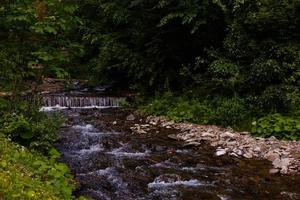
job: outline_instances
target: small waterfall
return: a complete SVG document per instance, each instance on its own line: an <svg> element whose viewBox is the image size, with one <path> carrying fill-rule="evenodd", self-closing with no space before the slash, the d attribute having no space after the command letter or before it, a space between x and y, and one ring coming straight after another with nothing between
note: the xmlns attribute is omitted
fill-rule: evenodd
<svg viewBox="0 0 300 200"><path fill-rule="evenodd" d="M126 99L122 97L86 97L66 96L44 96L42 99L42 105L45 107L56 107L77 108L86 108L93 107L97 108L108 107L119 107L122 101Z"/></svg>

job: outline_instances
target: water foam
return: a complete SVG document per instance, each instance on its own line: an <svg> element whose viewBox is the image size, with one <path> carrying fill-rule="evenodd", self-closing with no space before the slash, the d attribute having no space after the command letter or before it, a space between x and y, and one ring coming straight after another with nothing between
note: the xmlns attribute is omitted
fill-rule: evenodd
<svg viewBox="0 0 300 200"><path fill-rule="evenodd" d="M150 154L149 153L148 151L144 152L127 152L122 149L124 148L117 148L119 149L115 149L109 152L107 152L107 154L116 156L117 157L128 157L133 158L144 157Z"/></svg>
<svg viewBox="0 0 300 200"><path fill-rule="evenodd" d="M167 182L159 180L155 180L154 182L148 184L148 188L152 189L156 189L169 187L184 186L191 187L195 187L204 186L208 184L199 181L195 179L191 179L191 180L176 181L172 182Z"/></svg>
<svg viewBox="0 0 300 200"><path fill-rule="evenodd" d="M92 152L97 152L105 150L98 144L96 145L89 146L91 147L88 149L82 149L78 151L74 152L80 155L89 154L94 153Z"/></svg>
<svg viewBox="0 0 300 200"><path fill-rule="evenodd" d="M85 124L87 125L78 125L72 126L73 129L78 130L89 132L97 130L96 129L93 125L89 124Z"/></svg>

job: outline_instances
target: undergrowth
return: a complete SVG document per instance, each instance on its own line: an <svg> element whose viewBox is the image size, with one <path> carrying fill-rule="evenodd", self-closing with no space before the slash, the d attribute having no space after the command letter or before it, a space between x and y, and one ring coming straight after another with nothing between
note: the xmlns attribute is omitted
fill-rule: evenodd
<svg viewBox="0 0 300 200"><path fill-rule="evenodd" d="M274 136L280 139L293 140L300 140L300 116L293 114L288 114L284 115L279 113L266 112L262 109L260 109L249 100L249 98L233 97L229 98L220 96L201 98L190 97L186 95L176 96L170 93L165 93L165 95L157 96L140 107L140 111L144 113L159 116L165 116L169 119L179 122L189 122L201 124L220 125L226 127L231 127L237 130L248 131L252 132L255 135L265 137L269 137Z"/></svg>
<svg viewBox="0 0 300 200"><path fill-rule="evenodd" d="M72 196L72 192L75 188L75 183L66 164L59 163L55 160L59 157L59 153L54 149L50 149L49 158L36 151L30 151L25 147L15 143L5 138L3 134L0 134L0 199L15 199L13 200L22 199L35 199L40 200L49 199L53 200L68 199L76 199Z"/></svg>
<svg viewBox="0 0 300 200"><path fill-rule="evenodd" d="M75 199L73 192L76 186L75 181L71 175L68 167L64 164L57 162L57 160L60 156L59 152L51 146L57 139L57 131L63 121L61 117L56 115L49 115L38 111L37 105L32 101L17 98L11 99L0 99L0 187L0 200L35 199L43 200L45 199L58 200L62 199L67 200ZM84 199L82 196L78 199Z"/></svg>

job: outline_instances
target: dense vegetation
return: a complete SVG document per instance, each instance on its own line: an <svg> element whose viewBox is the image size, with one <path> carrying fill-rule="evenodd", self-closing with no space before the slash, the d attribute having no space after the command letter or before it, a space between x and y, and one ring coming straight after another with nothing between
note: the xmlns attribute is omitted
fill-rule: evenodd
<svg viewBox="0 0 300 200"><path fill-rule="evenodd" d="M24 169L30 168L30 161L37 151L45 155L37 158L45 164L50 155L51 143L56 140L55 133L61 121L58 117L52 117L39 113L31 95L27 91L34 93L34 86L45 77L90 79L94 84L112 84L119 88L130 89L138 94L136 100L144 112L166 116L177 121L189 121L197 123L214 124L249 130L255 134L267 137L274 135L279 138L296 140L300 137L300 0L116 0L80 0L76 1L64 0L1 0L0 8L0 133L29 149L25 151ZM0 146L5 154L9 155L9 151L2 149L3 145L15 152L18 147L6 140ZM6 185L0 185L0 195L11 195L15 188L9 188L3 192ZM24 168L13 165L11 169L17 173ZM43 178L38 175L27 175L36 177L37 185ZM11 157L11 163L19 163L18 157ZM2 170L10 166L1 161ZM29 189L27 195L38 194ZM65 170L59 177L53 176L58 179L65 176ZM57 195L67 195L59 189ZM55 169L57 164L51 163L51 169Z"/></svg>
<svg viewBox="0 0 300 200"><path fill-rule="evenodd" d="M188 0L168 1L162 0L110 1L104 0L96 1L90 0L80 2L79 14L84 22L80 29L86 50L85 61L88 76L97 81L107 81L129 86L140 94L144 101L154 98L142 109L148 113L167 116L178 121L190 121L199 123L218 124L242 129L246 129L265 136L275 135L280 138L299 139L300 78L300 1L279 0ZM280 119L271 121L275 123L271 126L267 126L274 117ZM297 125L289 126L290 120ZM256 127L261 124L260 128Z"/></svg>
<svg viewBox="0 0 300 200"><path fill-rule="evenodd" d="M58 152L50 146L56 139L56 132L62 121L58 116L48 116L42 113L38 112L35 95L29 93L34 91L34 82L39 83L42 77L51 75L62 78L68 77L67 69L60 67L70 65L78 58L81 51L79 45L73 41L74 28L80 20L73 15L77 7L70 3L57 0L41 1L22 0L14 1L5 0L0 2L0 180L0 199L73 199L72 192L75 188L75 184L67 167L57 162ZM72 51L66 51L71 45Z"/></svg>
<svg viewBox="0 0 300 200"><path fill-rule="evenodd" d="M72 199L72 190L74 189L75 185L69 173L68 167L63 164L56 163L56 159L59 155L56 150L52 149L50 159L41 155L37 152L28 151L27 149L19 145L10 142L1 135L0 136L0 176L1 180L0 187L0 199L67 199Z"/></svg>

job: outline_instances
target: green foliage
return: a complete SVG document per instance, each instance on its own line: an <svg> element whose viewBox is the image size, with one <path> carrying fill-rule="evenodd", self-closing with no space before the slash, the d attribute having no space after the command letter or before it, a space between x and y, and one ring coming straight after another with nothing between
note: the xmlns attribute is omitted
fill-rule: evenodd
<svg viewBox="0 0 300 200"><path fill-rule="evenodd" d="M22 144L28 146L32 148L41 150L47 152L51 148L51 144L56 140L56 133L62 122L62 119L58 116L55 115L49 116L44 113L39 112L36 106L31 104L26 101L15 101L17 102L6 101L0 98L0 107L4 108L0 112L2 114L0 118L0 131L15 141L17 141Z"/></svg>
<svg viewBox="0 0 300 200"><path fill-rule="evenodd" d="M0 133L0 180L1 178L0 187L0 197L6 199L73 199L72 192L75 188L75 183L70 174L68 167L63 164L56 162L57 157L57 153L52 153L56 150L51 150L50 159L33 151L28 151L25 147L12 143L6 139Z"/></svg>
<svg viewBox="0 0 300 200"><path fill-rule="evenodd" d="M1 62L0 75L0 85L10 90L15 89L25 79L34 78L38 79L43 75L58 77L65 77L74 62L82 53L82 46L77 43L74 35L76 28L81 22L79 17L75 15L78 8L77 4L65 1L55 0L43 0L9 1L5 0L0 7L0 58ZM41 69L31 69L37 66ZM72 33L74 37L69 37Z"/></svg>
<svg viewBox="0 0 300 200"><path fill-rule="evenodd" d="M245 121L250 117L250 113L244 100L236 97L236 98L229 99L222 97L216 97L212 99L190 99L187 97L175 97L170 94L166 94L166 95L156 98L146 105L141 108L141 111L148 114L157 115L165 115L170 119L174 120L178 122L191 122L205 124L214 124L226 126L230 126L237 127L240 123Z"/></svg>
<svg viewBox="0 0 300 200"><path fill-rule="evenodd" d="M266 137L274 136L281 139L294 140L300 140L300 118L298 117L293 117L283 116L279 114L272 114L257 120L252 123L253 125L252 132L257 135L261 136Z"/></svg>

